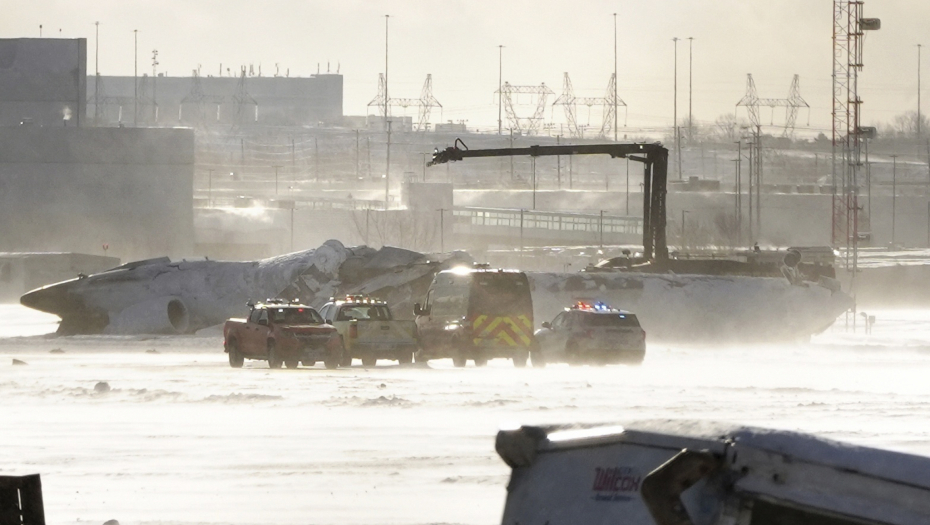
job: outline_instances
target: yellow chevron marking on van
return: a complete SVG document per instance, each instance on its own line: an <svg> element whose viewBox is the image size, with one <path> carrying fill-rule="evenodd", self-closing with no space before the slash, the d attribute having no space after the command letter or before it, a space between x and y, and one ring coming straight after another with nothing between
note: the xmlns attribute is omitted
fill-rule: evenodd
<svg viewBox="0 0 930 525"><path fill-rule="evenodd" d="M527 317L522 315L517 317L518 323L511 317L495 317L487 326L483 326L489 317L485 315L478 316L473 324L475 338L473 340L474 344L479 345L482 340L492 339L499 344L505 344L508 346L519 346L521 342L523 346L529 346L531 343L531 339L525 331L532 328L532 324Z"/></svg>

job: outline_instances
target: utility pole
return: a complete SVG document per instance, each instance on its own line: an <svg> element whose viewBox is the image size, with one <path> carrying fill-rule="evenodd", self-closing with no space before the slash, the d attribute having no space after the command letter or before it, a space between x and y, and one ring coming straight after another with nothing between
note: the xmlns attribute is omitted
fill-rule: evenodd
<svg viewBox="0 0 930 525"><path fill-rule="evenodd" d="M359 133L360 135L358 128L355 131L356 139L355 164L356 184L360 176L360 144L359 142L360 138Z"/></svg>
<svg viewBox="0 0 930 525"><path fill-rule="evenodd" d="M387 137L386 160L385 185L385 197L384 202L385 210L387 210L389 206L390 168L391 139L391 120L386 120L387 128Z"/></svg>
<svg viewBox="0 0 930 525"><path fill-rule="evenodd" d="M922 44L917 44L918 55L917 68L917 116L916 131L918 142L920 141L921 135L921 50Z"/></svg>
<svg viewBox="0 0 930 525"><path fill-rule="evenodd" d="M678 159L678 170L679 180L682 180L679 140L677 117L677 43L679 38L675 37L671 40L674 42L674 99L673 122L673 131L675 139L675 145L676 155Z"/></svg>
<svg viewBox="0 0 930 525"><path fill-rule="evenodd" d="M441 246L440 253L445 253L444 246L444 213L445 209L443 208L436 210L440 212L440 232Z"/></svg>
<svg viewBox="0 0 930 525"><path fill-rule="evenodd" d="M388 24L390 15L385 15L385 55L384 100L384 107L385 129L390 133L387 123L389 120L389 106L388 83L388 42L389 28ZM387 205L387 198L386 203Z"/></svg>
<svg viewBox="0 0 930 525"><path fill-rule="evenodd" d="M158 51L153 49L152 54L152 61L153 73L152 77L153 89L153 121L157 123L158 112L157 107L157 99L156 95L157 91L157 66L159 63L157 60Z"/></svg>
<svg viewBox="0 0 930 525"><path fill-rule="evenodd" d="M389 28L389 19L390 15L385 15L385 73L384 96L384 104L385 126L387 137L386 159L385 188L384 209L387 210L389 206L390 167L391 131L391 122L389 116L388 72Z"/></svg>
<svg viewBox="0 0 930 525"><path fill-rule="evenodd" d="M284 167L280 165L272 165L271 167L274 169L275 173L275 194L277 197L278 193L278 169L282 167Z"/></svg>
<svg viewBox="0 0 930 525"><path fill-rule="evenodd" d="M426 159L427 153L421 153L422 161L423 162L422 167L422 182L426 183L426 166L427 162Z"/></svg>
<svg viewBox="0 0 930 525"><path fill-rule="evenodd" d="M617 74L617 13L613 13L614 29L614 85L613 94L614 116L614 141L618 142L618 123L617 104L618 100L617 87L617 83L618 79Z"/></svg>
<svg viewBox="0 0 930 525"><path fill-rule="evenodd" d="M138 65L138 53L137 36L138 30L133 30L134 36L134 116L133 123L134 127L138 127L138 73L137 69Z"/></svg>
<svg viewBox="0 0 930 525"><path fill-rule="evenodd" d="M536 180L536 156L531 157L532 171L532 206L534 211L536 208L536 189L537 185Z"/></svg>
<svg viewBox="0 0 930 525"><path fill-rule="evenodd" d="M692 59L693 37L688 37L689 43L689 101L688 124L688 132L689 144L693 139L693 125L692 102L692 69L693 61Z"/></svg>
<svg viewBox="0 0 930 525"><path fill-rule="evenodd" d="M514 161L513 156L510 156L510 180L513 181L514 179ZM514 140L513 132L513 128L510 128L510 148L513 149L513 138Z"/></svg>
<svg viewBox="0 0 930 525"><path fill-rule="evenodd" d="M625 212L626 216L630 216L629 205L629 158L626 158L626 193L625 191L626 199L626 203Z"/></svg>
<svg viewBox="0 0 930 525"><path fill-rule="evenodd" d="M896 159L898 155L890 155L893 160L893 181L892 204L892 249L896 243Z"/></svg>
<svg viewBox="0 0 930 525"><path fill-rule="evenodd" d="M498 134L501 135L502 133L502 53L503 45L499 45L499 79L498 100L499 104L498 125Z"/></svg>
<svg viewBox="0 0 930 525"><path fill-rule="evenodd" d="M99 127L99 85L100 81L99 64L99 20L94 23L95 27L95 75L94 98L95 109L94 110L94 125Z"/></svg>

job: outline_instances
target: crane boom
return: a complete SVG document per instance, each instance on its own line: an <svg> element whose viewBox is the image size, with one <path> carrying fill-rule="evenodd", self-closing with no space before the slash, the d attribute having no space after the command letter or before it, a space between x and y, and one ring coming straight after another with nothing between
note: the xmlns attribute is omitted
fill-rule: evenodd
<svg viewBox="0 0 930 525"><path fill-rule="evenodd" d="M545 156L602 154L609 155L613 158L624 158L643 163L644 169L643 200L643 236L644 258L662 267L668 262L668 250L666 238L666 206L668 150L659 143L599 144L532 146L520 148L506 148L470 149L460 139L456 139L455 144L442 150L436 149L428 166L472 158L514 156Z"/></svg>

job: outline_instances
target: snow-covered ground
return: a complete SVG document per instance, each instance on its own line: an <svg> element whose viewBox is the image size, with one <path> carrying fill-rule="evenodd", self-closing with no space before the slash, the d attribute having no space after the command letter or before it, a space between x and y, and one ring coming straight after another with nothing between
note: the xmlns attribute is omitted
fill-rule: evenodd
<svg viewBox="0 0 930 525"><path fill-rule="evenodd" d="M248 362L242 370L228 368L218 334L195 337L42 337L34 334L55 329L49 318L16 306L0 305L0 474L42 473L47 522L99 524L114 517L123 524L490 523L500 522L509 470L494 452L494 434L500 426L515 423L599 422L654 418L710 419L812 432L828 437L930 455L930 391L925 380L930 361L930 311L869 311L878 318L872 335L845 331L844 320L808 344L722 347L650 346L643 366L513 368L505 361L492 361L487 368L455 369L449 361L434 361L428 368L385 366L375 368L268 370L264 363ZM94 385L105 380L112 390L98 393ZM17 358L29 364L10 365Z"/></svg>

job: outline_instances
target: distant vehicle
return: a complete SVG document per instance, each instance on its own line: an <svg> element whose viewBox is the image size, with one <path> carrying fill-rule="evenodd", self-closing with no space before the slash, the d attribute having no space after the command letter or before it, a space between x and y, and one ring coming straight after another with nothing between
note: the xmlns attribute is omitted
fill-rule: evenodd
<svg viewBox="0 0 930 525"><path fill-rule="evenodd" d="M534 332L539 348L530 354L533 367L544 367L547 363L562 362L574 364L594 364L598 365L619 363L640 364L644 360L646 345L646 335L634 313L612 308L602 303L588 303L580 302L560 313L550 322L544 322L541 329Z"/></svg>
<svg viewBox="0 0 930 525"><path fill-rule="evenodd" d="M395 320L387 303L381 300L364 296L349 295L341 299L330 301L321 308L320 313L326 323L335 327L339 334L344 350L342 364L348 366L353 358L359 358L365 366L374 366L379 359L395 360L402 364L411 363L418 348L415 322Z"/></svg>
<svg viewBox="0 0 930 525"><path fill-rule="evenodd" d="M421 347L417 361L452 357L455 367L464 367L470 358L478 366L484 366L490 358L511 358L515 367L525 367L531 349L536 345L533 333L533 306L529 283L525 273L511 270L494 270L486 268L456 268L439 272L431 283L424 304L417 303L414 308Z"/></svg>
<svg viewBox="0 0 930 525"><path fill-rule="evenodd" d="M309 306L280 300L270 300L263 303L249 304L250 312L247 319L229 319L224 325L224 347L229 359L230 367L241 368L245 359L266 360L272 369L281 368L282 364L290 368L295 368L300 364L311 367L321 360L329 370L337 368L342 358L343 351L339 335L335 328L326 324L318 312Z"/></svg>
<svg viewBox="0 0 930 525"><path fill-rule="evenodd" d="M754 428L703 421L666 420L635 422L626 425L585 427L529 426L499 431L495 450L512 469L501 524L531 524L720 525L909 525L930 524L930 458L842 443L789 431Z"/></svg>

